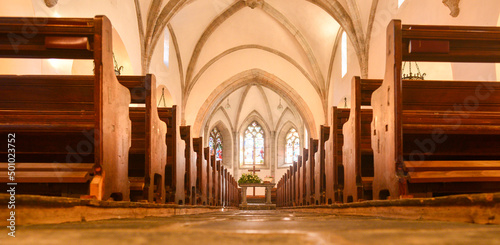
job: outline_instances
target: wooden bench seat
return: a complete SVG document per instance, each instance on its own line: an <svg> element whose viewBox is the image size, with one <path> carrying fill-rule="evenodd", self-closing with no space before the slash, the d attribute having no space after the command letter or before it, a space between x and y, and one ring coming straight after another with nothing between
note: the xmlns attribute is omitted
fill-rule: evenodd
<svg viewBox="0 0 500 245"><path fill-rule="evenodd" d="M327 173L326 164L326 150L325 146L327 146L326 143L329 139L330 135L330 127L322 125L320 127L320 137L318 143L319 143L317 155L316 157L317 173L314 177L319 181L316 181L316 202L319 204L327 204L326 197L326 191L327 187L326 178Z"/></svg>
<svg viewBox="0 0 500 245"><path fill-rule="evenodd" d="M208 184L207 177L207 163L205 159L205 154L203 146L203 137L193 138L193 148L196 155L196 193L195 203L198 205L207 205L207 182Z"/></svg>
<svg viewBox="0 0 500 245"><path fill-rule="evenodd" d="M361 177L361 182L363 187L363 191L370 190L372 190L372 186L374 177Z"/></svg>
<svg viewBox="0 0 500 245"><path fill-rule="evenodd" d="M68 172L77 171L86 171L90 173L92 172L93 163L28 163L16 162L15 165L16 172L19 171L55 171L53 170L60 171ZM7 171L9 166L8 167L8 163L0 163L0 171Z"/></svg>
<svg viewBox="0 0 500 245"><path fill-rule="evenodd" d="M464 170L458 171L450 170L438 171L435 170L431 171L408 172L409 177L408 181L412 183L431 183L454 182L500 182L500 170Z"/></svg>
<svg viewBox="0 0 500 245"><path fill-rule="evenodd" d="M308 171L309 165L308 167L307 162L309 158L309 151L307 148L303 148L302 153L302 162L301 183L301 187L302 193L301 191L302 196L300 197L301 199L301 205L308 205L307 196L309 194L308 185L307 180L308 182Z"/></svg>
<svg viewBox="0 0 500 245"><path fill-rule="evenodd" d="M156 103L156 81L155 76L151 74L143 76L119 76L120 83L130 90L131 98L131 102L137 106L129 108L129 116L132 124L131 145L129 152L128 176L131 183L131 191L130 196L132 201L139 201L144 200L150 202L165 203L166 197L164 176L167 156L167 148L166 141L167 127L165 123L160 119ZM141 185L142 189L138 189ZM143 184L140 184L141 180Z"/></svg>
<svg viewBox="0 0 500 245"><path fill-rule="evenodd" d="M88 171L67 171L69 172L63 171L21 171L16 173L16 182L19 183L88 183L91 177ZM7 178L2 176L0 179L3 182L10 182Z"/></svg>
<svg viewBox="0 0 500 245"><path fill-rule="evenodd" d="M409 177L408 181L412 183L429 183L452 182L500 182L500 161L495 161L491 160L487 161L466 161L462 160L460 161L405 161L405 168L408 173Z"/></svg>
<svg viewBox="0 0 500 245"><path fill-rule="evenodd" d="M351 107L349 113L349 118L343 127L343 132L344 140L342 150L342 154L344 169L344 185L343 198L344 202L355 202L359 200L367 200L372 199L372 195L371 191L372 183L366 180L373 180L373 154L371 142L371 130L370 125L373 118L373 113L371 108L362 108L370 105L372 93L382 84L382 80L378 79L362 79L359 77L353 77L351 87Z"/></svg>
<svg viewBox="0 0 500 245"><path fill-rule="evenodd" d="M297 179L296 184L296 192L295 201L296 205L302 205L302 199L301 197L304 190L302 189L303 185L303 178L302 174L303 170L303 164L302 157L300 154L297 158L297 162L296 179Z"/></svg>
<svg viewBox="0 0 500 245"><path fill-rule="evenodd" d="M182 149L180 142L181 142L179 131L176 104L171 107L157 107L160 119L166 123L167 127L166 143L167 145L167 157L165 169L165 181L166 203L177 203L184 202L183 176L178 170L182 167L181 159L177 157Z"/></svg>
<svg viewBox="0 0 500 245"><path fill-rule="evenodd" d="M308 159L306 163L306 165L308 169L306 177L307 181L307 186L306 184L307 192L307 205L310 205L319 204L319 199L317 204L316 202L316 183L320 183L319 182L315 180L317 179L316 172L316 152L318 151L319 141L316 139L310 138L309 141L309 148Z"/></svg>
<svg viewBox="0 0 500 245"><path fill-rule="evenodd" d="M193 205L195 204L196 194L196 154L193 149L193 139L191 135L191 126L180 126L180 136L184 143L185 148L184 149L183 160L184 158L184 194L185 200L184 204L188 204Z"/></svg>
<svg viewBox="0 0 500 245"><path fill-rule="evenodd" d="M402 25L400 20L392 20L387 29L387 47L386 72L383 84L372 94L373 118L371 131L375 165L373 191L375 199L444 195L458 193L470 193L500 191L500 180L495 166L500 160L500 137L500 94L493 92L500 90L500 82L466 81L426 81L402 80L402 61L465 62L477 62L496 63L500 62L500 27Z"/></svg>
<svg viewBox="0 0 500 245"><path fill-rule="evenodd" d="M342 147L344 143L343 127L349 118L350 109L344 108L338 108L334 106L331 113L332 116L331 120L330 135L329 140L325 142L326 161L325 166L326 178L325 176L326 184L326 200L327 204L331 204L335 202L342 202L343 198L344 180L344 172Z"/></svg>
<svg viewBox="0 0 500 245"><path fill-rule="evenodd" d="M28 194L39 194L85 196L92 196L100 200L108 200L111 196L116 200L129 200L129 187L127 175L128 159L128 150L130 146L130 121L128 117L128 107L131 98L128 90L119 84L114 73L111 42L112 25L104 15L93 18L30 18L0 17L0 58L29 58L46 59L53 58L90 59L95 62L94 76L26 75L20 76L0 75L0 135L16 132L16 160L20 162L34 163L51 166L53 162L71 163L92 162L93 166L89 176L93 177L89 183L84 170L79 176L71 177L75 172L53 183L51 175L58 175L62 171L47 171L43 170L20 172L18 182L22 182L23 178L30 179L31 174L40 181L18 188ZM12 43L8 36L15 35L22 36L28 28L36 28L37 32L21 43ZM6 155L4 143L0 143L0 158ZM46 177L38 179L37 173Z"/></svg>
<svg viewBox="0 0 500 245"><path fill-rule="evenodd" d="M476 170L500 170L500 161L492 161L494 160L486 161L477 161L479 160L472 161L468 161L463 160L459 161L405 161L405 170L409 172L430 171L443 171L448 170L453 171Z"/></svg>
<svg viewBox="0 0 500 245"><path fill-rule="evenodd" d="M130 189L131 191L135 191L142 192L144 189L146 185L145 184L145 178L143 177L129 177L130 185Z"/></svg>
<svg viewBox="0 0 500 245"><path fill-rule="evenodd" d="M207 205L213 205L213 195L212 188L213 183L212 176L212 172L213 172L210 153L210 148L205 146L204 151L204 158L206 162L206 171L205 175L206 177L206 191L205 189L206 195Z"/></svg>
<svg viewBox="0 0 500 245"><path fill-rule="evenodd" d="M52 163L25 163L17 162L15 165L15 182L20 183L87 183L91 178L91 174L93 174L93 163L74 163L70 164ZM0 163L0 182L4 183L9 182L8 175L8 163Z"/></svg>

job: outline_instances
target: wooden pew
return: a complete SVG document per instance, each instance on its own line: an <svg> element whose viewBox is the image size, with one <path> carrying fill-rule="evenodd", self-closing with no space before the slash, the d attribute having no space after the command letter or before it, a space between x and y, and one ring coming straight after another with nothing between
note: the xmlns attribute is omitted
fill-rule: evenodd
<svg viewBox="0 0 500 245"><path fill-rule="evenodd" d="M233 205L231 206L237 207L237 184L233 176L231 176L231 180L232 192L231 196L232 200L231 204Z"/></svg>
<svg viewBox="0 0 500 245"><path fill-rule="evenodd" d="M234 179L234 188L235 186L234 192L235 198L234 196L235 200L235 207L238 207L240 202L240 198L238 184L236 179Z"/></svg>
<svg viewBox="0 0 500 245"><path fill-rule="evenodd" d="M402 26L400 20L392 20L387 29L387 48L386 73L383 83L372 95L373 116L372 129L372 147L374 152L375 170L373 189L375 199L438 195L457 193L487 192L500 190L500 138L500 94L494 92L500 89L500 82L424 81L402 80L401 61L413 60L421 61L460 62L500 62L500 27L425 26L407 25Z"/></svg>
<svg viewBox="0 0 500 245"><path fill-rule="evenodd" d="M233 190L232 185L233 181L232 176L229 170L228 171L228 206L232 206L233 197L232 193L233 195Z"/></svg>
<svg viewBox="0 0 500 245"><path fill-rule="evenodd" d="M298 206L298 188L299 184L298 171L298 162L294 161L293 164L292 169L293 167L293 180L294 178L293 186L293 199L292 197L293 206Z"/></svg>
<svg viewBox="0 0 500 245"><path fill-rule="evenodd" d="M217 187L216 191L217 195L216 194L217 200L216 199L217 206L222 206L222 180L223 166L220 160L217 160Z"/></svg>
<svg viewBox="0 0 500 245"><path fill-rule="evenodd" d="M226 188L226 206L230 206L230 196L231 192L230 187L230 172L226 167L226 172L225 176L226 182L225 186Z"/></svg>
<svg viewBox="0 0 500 245"><path fill-rule="evenodd" d="M4 139L11 133L15 133L16 147L16 182L23 183L16 193L78 196L89 195L99 200L106 200L110 198L117 200L129 200L128 167L128 155L131 125L128 112L130 97L128 90L119 83L114 74L111 43L112 25L105 16L97 16L93 18L30 18L0 17L0 58L29 58L46 59L50 58L91 59L95 62L95 74L90 80L85 76L0 76L0 137ZM3 160L8 158L6 139L0 143L0 155ZM1 163L1 183L9 182L6 171L8 163ZM25 30L31 30L28 36Z"/></svg>
<svg viewBox="0 0 500 245"><path fill-rule="evenodd" d="M205 154L203 146L203 137L195 138L193 140L194 153L195 152L197 157L196 160L196 204L201 205L207 205L207 182L208 184L207 177L207 170L206 172L207 163L204 156Z"/></svg>
<svg viewBox="0 0 500 245"><path fill-rule="evenodd" d="M229 170L227 175L228 179L227 188L228 196L227 198L228 206L233 206L233 202L232 204L233 198L233 188L232 184L233 184L232 180L232 176L231 175Z"/></svg>
<svg viewBox="0 0 500 245"><path fill-rule="evenodd" d="M318 142L318 150L315 157L316 161L316 166L317 166L315 178L319 181L316 181L316 192L315 199L317 204L326 204L326 187L327 189L326 176L327 171L326 168L326 153L325 149L326 143L330 136L330 127L322 125L320 127L320 138Z"/></svg>
<svg viewBox="0 0 500 245"><path fill-rule="evenodd" d="M303 169L302 171L303 165L302 160L302 156L299 155L297 161L297 186L296 193L297 193L296 197L296 201L297 205L303 205L302 203L303 189L302 190L303 184L303 173L302 175Z"/></svg>
<svg viewBox="0 0 500 245"><path fill-rule="evenodd" d="M119 80L121 84L128 88L131 94L131 102L135 104L144 104L145 107L130 107L129 112L132 125L132 142L129 154L128 174L130 182L130 196L132 201L144 200L151 202L164 203L166 198L164 179L166 160L167 156L166 141L167 128L165 122L161 121L158 115L156 101L156 81L154 75L148 74L145 76L119 76ZM134 195L137 191L139 195Z"/></svg>
<svg viewBox="0 0 500 245"><path fill-rule="evenodd" d="M302 205L308 205L307 202L308 204L307 198L309 193L307 181L308 180L307 176L308 176L307 170L309 166L307 166L308 154L308 149L304 148L303 147L302 162L303 163L302 168Z"/></svg>
<svg viewBox="0 0 500 245"><path fill-rule="evenodd" d="M217 200L218 198L217 186L218 180L218 174L217 163L215 159L215 155L211 155L210 157L211 161L212 175L211 181L212 179L212 188L211 192L213 197L212 205L215 206L219 205L218 204Z"/></svg>
<svg viewBox="0 0 500 245"><path fill-rule="evenodd" d="M316 193L317 188L319 191L319 182L315 180L319 177L316 174L316 169L318 169L316 166L316 152L318 151L318 147L319 143L317 139L314 139L310 138L309 145L309 158L307 162L308 167L309 165L308 178L308 185L309 183L308 190L309 192L308 197L308 201L310 205L318 205L319 203L320 202L316 202Z"/></svg>
<svg viewBox="0 0 500 245"><path fill-rule="evenodd" d="M342 163L342 150L344 139L342 128L344 124L348 119L349 115L349 109L343 108L332 107L332 125L330 128L330 136L329 140L325 142L326 161L325 166L326 178L325 176L326 186L326 200L327 204L331 204L335 202L342 202L344 183L344 167Z"/></svg>
<svg viewBox="0 0 500 245"><path fill-rule="evenodd" d="M221 206L225 207L226 206L227 206L226 200L227 192L226 186L227 182L226 176L227 178L227 170L221 163Z"/></svg>
<svg viewBox="0 0 500 245"><path fill-rule="evenodd" d="M196 155L193 149L193 143L191 135L191 126L180 126L180 135L185 144L184 157L185 163L184 186L185 200L185 204L195 205L196 195Z"/></svg>
<svg viewBox="0 0 500 245"><path fill-rule="evenodd" d="M183 175L182 177L180 171L183 167L182 157L178 157L178 151L182 151L183 147L179 147L181 141L177 119L177 114L176 105L171 106L173 107L163 108L157 107L160 119L166 123L167 127L166 143L167 145L167 157L164 176L165 178L166 203L176 203L180 204L184 203Z"/></svg>
<svg viewBox="0 0 500 245"><path fill-rule="evenodd" d="M210 149L209 147L205 147L204 150L204 156L206 160L206 196L207 200L206 204L208 205L212 205L213 201L212 187L213 183L212 178L212 169L211 164Z"/></svg>
<svg viewBox="0 0 500 245"><path fill-rule="evenodd" d="M287 174L284 174L281 180L281 206L285 206L285 192L286 194L285 187L285 175Z"/></svg>
<svg viewBox="0 0 500 245"><path fill-rule="evenodd" d="M286 193L287 201L287 206L293 206L292 197L292 177L290 169L287 169L287 176L286 174L287 180L287 195Z"/></svg>
<svg viewBox="0 0 500 245"><path fill-rule="evenodd" d="M289 170L287 170L284 175L284 206L289 206Z"/></svg>
<svg viewBox="0 0 500 245"><path fill-rule="evenodd" d="M277 207L281 207L281 177L280 179L277 183L277 204L276 202Z"/></svg>
<svg viewBox="0 0 500 245"><path fill-rule="evenodd" d="M234 206L237 207L238 207L239 201L238 188L238 184L236 180L236 178L235 180L233 176L233 184L234 188L233 192L234 192L233 196L234 200Z"/></svg>
<svg viewBox="0 0 500 245"><path fill-rule="evenodd" d="M289 167L288 172L288 181L289 185L288 192L288 206L294 206L294 201L295 187L295 179L293 175L293 164Z"/></svg>
<svg viewBox="0 0 500 245"><path fill-rule="evenodd" d="M344 178L345 182L343 194L345 202L349 202L372 199L372 185L374 173L373 158L373 152L371 142L370 126L373 116L371 108L360 108L363 106L369 106L371 101L371 95L381 84L383 80L369 79L362 79L359 77L353 77L351 92L351 105L349 119L343 126L343 134L344 140L342 153L344 169Z"/></svg>

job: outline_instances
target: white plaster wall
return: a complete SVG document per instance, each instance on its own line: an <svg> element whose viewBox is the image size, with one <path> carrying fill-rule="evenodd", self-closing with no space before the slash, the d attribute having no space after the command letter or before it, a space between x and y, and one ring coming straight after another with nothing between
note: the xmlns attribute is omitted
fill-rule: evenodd
<svg viewBox="0 0 500 245"><path fill-rule="evenodd" d="M180 111L182 110L182 100L181 79L179 69L179 62L176 56L176 52L173 41L173 37L169 37L169 66L167 67L164 62L164 49L163 38L156 46L151 60L151 64L149 69L149 73L155 74L157 81L157 87L164 86L168 90L170 95L171 95L172 103L177 106L177 110ZM168 29L164 30L168 32ZM157 97L158 100L161 97Z"/></svg>
<svg viewBox="0 0 500 245"><path fill-rule="evenodd" d="M360 70L358 60L351 42L349 38L347 40L347 72L345 76L342 76L341 69L341 52L342 46L340 43L338 46L333 65L333 71L331 81L333 82L330 86L329 97L328 118L329 124L331 119L331 107L336 106L340 108L346 108L345 104L344 97L347 98L347 108L350 108L351 86L352 76L360 76Z"/></svg>

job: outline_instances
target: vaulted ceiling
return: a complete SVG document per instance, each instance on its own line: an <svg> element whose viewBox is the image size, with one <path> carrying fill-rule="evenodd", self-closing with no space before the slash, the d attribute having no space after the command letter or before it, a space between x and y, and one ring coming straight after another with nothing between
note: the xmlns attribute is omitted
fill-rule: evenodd
<svg viewBox="0 0 500 245"><path fill-rule="evenodd" d="M135 0L137 10L140 36L142 44L142 68L144 73L150 72L153 55L164 38L163 30L168 30L173 45L169 51L174 52L178 67L178 81L181 92L183 113L182 118L188 123L195 123L195 133L199 132L208 115L214 112L234 92L239 91L240 87L236 87L231 91L227 91L220 87L225 82L252 71L258 71L256 76L273 77L287 84L292 91L285 91L283 87L273 88L267 83L276 83L273 79L255 78L262 80L269 80L258 85L273 90L275 97L269 100L276 100L280 97L289 104L292 109L300 112L310 133L315 134L315 127L326 122L328 97L336 54L342 31L346 31L357 55L362 72L366 74L367 53L366 40L370 31L370 20L360 18L371 14L361 13L357 4L366 4L374 6L368 11L375 11L378 1L365 0L361 1L346 0L171 0ZM198 101L205 92L210 99L209 92L224 90L224 94L216 95L212 102ZM258 100L251 103L263 103L259 108L265 107L264 100ZM204 106L210 109L203 111Z"/></svg>

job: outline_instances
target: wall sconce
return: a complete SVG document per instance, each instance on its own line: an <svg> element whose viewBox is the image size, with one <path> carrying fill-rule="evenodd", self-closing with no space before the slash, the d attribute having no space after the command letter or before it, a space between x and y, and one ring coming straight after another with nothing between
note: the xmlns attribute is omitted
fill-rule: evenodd
<svg viewBox="0 0 500 245"><path fill-rule="evenodd" d="M227 99L227 104L225 105L225 109L230 109L231 107L229 103L229 99Z"/></svg>
<svg viewBox="0 0 500 245"><path fill-rule="evenodd" d="M281 102L281 97L279 100L279 105L277 107L278 110L282 110L283 108L283 106Z"/></svg>

